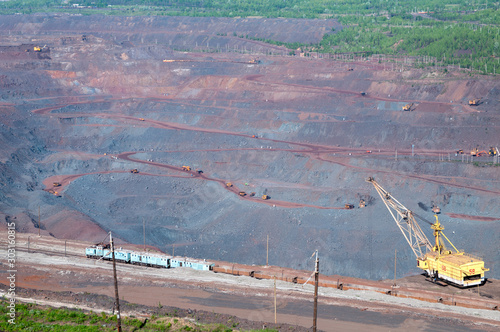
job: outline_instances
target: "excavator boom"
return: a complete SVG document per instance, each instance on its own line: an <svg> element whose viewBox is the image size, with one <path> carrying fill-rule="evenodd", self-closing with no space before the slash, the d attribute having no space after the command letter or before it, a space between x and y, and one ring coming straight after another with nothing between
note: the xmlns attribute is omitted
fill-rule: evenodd
<svg viewBox="0 0 500 332"><path fill-rule="evenodd" d="M396 200L393 196L377 183L373 177L367 178L367 181L373 184L379 195L406 239L412 250L417 258L423 258L427 252L432 251L432 245L416 221L413 212L405 207L405 206Z"/></svg>
<svg viewBox="0 0 500 332"><path fill-rule="evenodd" d="M468 287L482 284L486 281L484 273L490 269L484 267L484 262L482 259L458 250L456 248L446 236L443 232L444 228L439 222L437 214L435 216L436 220L434 224L426 220L419 216L419 218L429 223L434 231L435 245L431 244L414 218L416 214L408 209L398 201L375 181L372 176L366 180L373 184L387 208L409 244L417 258L417 267L425 271L425 274L435 280L439 279L461 287ZM444 239L453 247L454 251L446 249Z"/></svg>

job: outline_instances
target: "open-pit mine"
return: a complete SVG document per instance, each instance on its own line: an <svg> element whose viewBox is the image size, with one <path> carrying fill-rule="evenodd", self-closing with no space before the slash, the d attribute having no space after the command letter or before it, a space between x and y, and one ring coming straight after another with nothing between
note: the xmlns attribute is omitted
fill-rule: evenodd
<svg viewBox="0 0 500 332"><path fill-rule="evenodd" d="M111 230L121 246L129 244L154 246L167 254L250 265L271 265L313 271L314 261L310 255L317 249L321 258L321 274L377 280L421 276L413 251L367 178L374 177L398 200L423 219L434 221L435 213L456 248L483 259L487 284L500 279L500 170L498 159L500 140L500 84L498 78L468 71L430 67L417 70L408 60L389 62L376 56L361 58L350 55L304 53L256 40L266 38L286 42L319 42L324 33L343 28L336 20L248 19L157 17L118 17L41 14L2 16L0 22L0 217L2 229L14 221L18 233L30 233L62 239L100 243ZM431 225L421 222L422 231L432 238Z"/></svg>

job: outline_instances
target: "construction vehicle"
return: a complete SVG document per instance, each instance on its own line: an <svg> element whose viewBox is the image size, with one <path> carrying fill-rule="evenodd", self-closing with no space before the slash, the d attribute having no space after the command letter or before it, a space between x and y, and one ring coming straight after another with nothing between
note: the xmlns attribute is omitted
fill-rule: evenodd
<svg viewBox="0 0 500 332"><path fill-rule="evenodd" d="M411 111L411 108L414 104L413 103L409 104L411 103L404 105L402 108L403 111Z"/></svg>
<svg viewBox="0 0 500 332"><path fill-rule="evenodd" d="M254 197L256 194L256 192L252 192L249 194L250 197Z"/></svg>
<svg viewBox="0 0 500 332"><path fill-rule="evenodd" d="M264 194L264 196L263 194L261 198L264 200L267 200L271 198L266 194Z"/></svg>
<svg viewBox="0 0 500 332"><path fill-rule="evenodd" d="M438 279L459 287L467 287L479 285L485 283L485 278L484 273L490 269L485 268L483 260L470 254L457 250L443 232L444 228L439 222L437 214L435 223L426 220L415 213L408 209L398 201L388 192L377 183L372 176L366 180L372 183L410 246L417 259L417 267L423 270L427 276L431 277L435 283ZM435 244L432 245L416 221L415 216L430 224L435 238ZM443 238L452 246L454 250L448 250L445 245Z"/></svg>
<svg viewBox="0 0 500 332"><path fill-rule="evenodd" d="M199 174L203 174L203 170L199 169L198 169L195 171Z"/></svg>
<svg viewBox="0 0 500 332"><path fill-rule="evenodd" d="M37 46L34 46L34 51L37 52L41 52L42 51L41 47Z"/></svg>
<svg viewBox="0 0 500 332"><path fill-rule="evenodd" d="M136 174L140 172L136 169L132 169L130 172L134 174Z"/></svg>
<svg viewBox="0 0 500 332"><path fill-rule="evenodd" d="M246 196L246 192L242 191L241 190L238 194L241 196Z"/></svg>
<svg viewBox="0 0 500 332"><path fill-rule="evenodd" d="M366 94L366 92L360 92L361 96L365 96Z"/></svg>
<svg viewBox="0 0 500 332"><path fill-rule="evenodd" d="M191 171L191 167L189 166L182 166L182 170L185 171Z"/></svg>
<svg viewBox="0 0 500 332"><path fill-rule="evenodd" d="M490 156L494 156L497 155L497 151L494 147L490 147L489 154Z"/></svg>
<svg viewBox="0 0 500 332"><path fill-rule="evenodd" d="M346 70L348 71L352 71L355 69L350 67Z"/></svg>
<svg viewBox="0 0 500 332"><path fill-rule="evenodd" d="M252 135L252 138L258 138L258 136L256 135Z"/></svg>
<svg viewBox="0 0 500 332"><path fill-rule="evenodd" d="M365 200L361 199L360 198L359 207L359 208L363 208L366 207L366 203Z"/></svg>
<svg viewBox="0 0 500 332"><path fill-rule="evenodd" d="M354 209L354 205L352 204L350 204L346 203L345 205L345 209Z"/></svg>
<svg viewBox="0 0 500 332"><path fill-rule="evenodd" d="M478 148L473 148L475 149L472 149L470 153L472 157L473 156L478 157L488 154L488 152L483 150L481 151L478 150Z"/></svg>
<svg viewBox="0 0 500 332"><path fill-rule="evenodd" d="M60 193L54 190L49 190L47 191L57 197L63 197L59 194Z"/></svg>
<svg viewBox="0 0 500 332"><path fill-rule="evenodd" d="M53 182L53 187L57 187L61 186L61 183L57 182Z"/></svg>
<svg viewBox="0 0 500 332"><path fill-rule="evenodd" d="M143 118L139 118L140 121L145 121L145 119Z"/></svg>
<svg viewBox="0 0 500 332"><path fill-rule="evenodd" d="M478 106L480 103L481 99L480 98L478 99L473 99L469 100L469 105L472 106Z"/></svg>
<svg viewBox="0 0 500 332"><path fill-rule="evenodd" d="M252 59L248 62L251 64L259 64L260 62L261 61L255 58L253 59Z"/></svg>
<svg viewBox="0 0 500 332"><path fill-rule="evenodd" d="M440 214L440 208L436 205L433 204L432 209L431 207L431 211L435 214Z"/></svg>
<svg viewBox="0 0 500 332"><path fill-rule="evenodd" d="M226 185L226 187L231 187L234 185L230 182L227 182Z"/></svg>
<svg viewBox="0 0 500 332"><path fill-rule="evenodd" d="M457 155L464 154L464 153L463 149L460 149L456 151L456 153Z"/></svg>

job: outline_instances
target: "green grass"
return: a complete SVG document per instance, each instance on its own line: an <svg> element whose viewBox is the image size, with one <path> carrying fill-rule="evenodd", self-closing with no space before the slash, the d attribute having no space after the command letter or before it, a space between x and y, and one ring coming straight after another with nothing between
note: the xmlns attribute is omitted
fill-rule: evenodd
<svg viewBox="0 0 500 332"><path fill-rule="evenodd" d="M4 299L0 300L0 331L30 331L37 332L52 331L56 332L99 331L116 331L116 316L101 313L85 312L79 309L75 309L42 307L37 305L20 303L16 304L16 313L15 324L8 323L10 318L7 314L9 310L8 306L9 302ZM171 314L163 317L150 317L147 322L139 319L126 317L122 317L122 331L177 331L202 332L206 331L215 332L230 332L234 329L221 324L194 324L181 318L173 318ZM252 330L255 331L276 331L267 329L265 330ZM233 327L239 326L239 323L233 323Z"/></svg>

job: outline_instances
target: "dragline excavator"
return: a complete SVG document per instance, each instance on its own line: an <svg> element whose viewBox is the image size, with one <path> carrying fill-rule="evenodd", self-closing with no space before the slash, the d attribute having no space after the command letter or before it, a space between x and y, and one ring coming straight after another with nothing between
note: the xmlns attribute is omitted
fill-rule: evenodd
<svg viewBox="0 0 500 332"><path fill-rule="evenodd" d="M461 287L468 287L483 284L485 281L484 273L490 269L484 268L484 260L470 254L457 250L443 232L444 228L439 222L437 215L435 215L436 220L434 224L424 219L408 209L398 201L388 192L377 183L372 176L366 180L372 183L398 226L409 244L417 259L417 265L420 269L424 270L427 275L435 280L439 279L454 285ZM416 216L430 224L435 238L434 245L429 241L416 221L414 216ZM444 239L449 243L454 250L448 250L445 245Z"/></svg>

